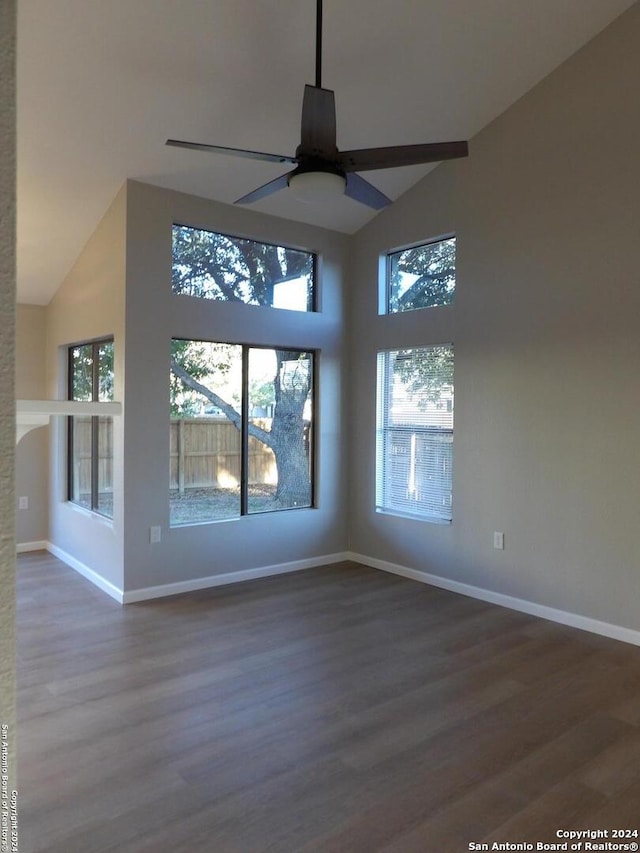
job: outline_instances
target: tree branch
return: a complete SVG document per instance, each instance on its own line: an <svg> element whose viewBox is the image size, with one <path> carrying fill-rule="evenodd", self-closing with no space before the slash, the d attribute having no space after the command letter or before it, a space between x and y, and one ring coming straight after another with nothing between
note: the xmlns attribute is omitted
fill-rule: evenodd
<svg viewBox="0 0 640 853"><path fill-rule="evenodd" d="M428 285L440 281L453 279L455 275L455 268L449 268L433 274L426 272L422 273L407 289L398 300L399 305L404 305L410 302L423 285Z"/></svg>
<svg viewBox="0 0 640 853"><path fill-rule="evenodd" d="M236 428L240 431L242 423L241 415L229 404L214 392L195 379L172 356L171 361L171 370L187 387L204 396L215 406L220 409ZM273 441L270 433L253 424L248 423L248 433L262 443L273 449Z"/></svg>

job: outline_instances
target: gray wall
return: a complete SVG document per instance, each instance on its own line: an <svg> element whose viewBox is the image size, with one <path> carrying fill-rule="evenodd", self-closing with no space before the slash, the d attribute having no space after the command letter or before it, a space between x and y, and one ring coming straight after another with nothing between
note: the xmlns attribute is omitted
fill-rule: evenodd
<svg viewBox="0 0 640 853"><path fill-rule="evenodd" d="M131 181L127 184L127 257L125 434L125 589L130 590L312 558L345 550L347 532L343 395L341 372L343 336L342 275L348 238L335 233ZM169 528L169 401L168 390L170 343L172 337L321 349L319 410L320 414L318 508L247 517L209 524ZM171 291L171 229L174 222L318 252L322 262L321 312L308 314L174 296ZM149 545L149 526L162 526L162 542Z"/></svg>
<svg viewBox="0 0 640 853"><path fill-rule="evenodd" d="M392 563L640 630L640 527L637 520L640 503L640 202L640 114L636 84L640 76L640 4L633 8L471 141L470 159L441 166L354 237L350 291L351 436L351 546L354 551ZM374 513L375 354L377 350L450 341L455 345L454 519L451 526L438 526ZM457 291L454 306L387 317L377 316L378 260L388 250L455 231L458 241ZM505 551L493 551L492 532L505 532Z"/></svg>
<svg viewBox="0 0 640 853"><path fill-rule="evenodd" d="M124 322L126 194L124 186L115 199L47 309L47 346L46 357L48 398L66 399L66 355L68 345L113 335L115 345L114 368L114 395L116 400L122 400L124 395L124 371L125 331ZM64 418L53 418L49 427L51 436L49 540L54 546L89 568L118 589L123 589L123 501L124 418L116 416L114 423L114 523L66 501L66 424Z"/></svg>
<svg viewBox="0 0 640 853"><path fill-rule="evenodd" d="M19 544L36 543L46 541L48 537L48 469L49 427L42 427L30 432L22 438L16 449L16 496L26 496L29 501L28 509L18 510L16 521L16 537ZM46 355L46 307L37 305L17 305L16 330L16 399L42 399L47 398L45 361Z"/></svg>

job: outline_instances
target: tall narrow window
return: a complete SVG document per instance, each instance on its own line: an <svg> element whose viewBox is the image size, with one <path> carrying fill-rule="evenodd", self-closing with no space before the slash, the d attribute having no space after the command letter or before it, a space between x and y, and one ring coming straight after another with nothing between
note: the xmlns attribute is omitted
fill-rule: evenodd
<svg viewBox="0 0 640 853"><path fill-rule="evenodd" d="M73 416L68 419L68 500L107 517L113 517L113 418L106 416ZM104 340L70 347L68 351L68 396L70 400L86 402L108 402L113 400L113 340Z"/></svg>
<svg viewBox="0 0 640 853"><path fill-rule="evenodd" d="M389 254L387 258L386 293L386 313L394 313L423 308L448 305L453 302L456 280L456 238L451 237Z"/></svg>
<svg viewBox="0 0 640 853"><path fill-rule="evenodd" d="M452 521L453 383L453 346L447 345L382 352L378 355L376 504L379 511L412 516L434 521L447 522Z"/></svg>
<svg viewBox="0 0 640 853"><path fill-rule="evenodd" d="M172 234L172 289L174 293L208 299L236 302L307 312L314 310L316 261L313 253L174 224Z"/></svg>
<svg viewBox="0 0 640 853"><path fill-rule="evenodd" d="M173 340L170 385L171 411L170 517L172 526L218 520L249 514L313 506L313 414L314 356L313 352L187 340Z"/></svg>

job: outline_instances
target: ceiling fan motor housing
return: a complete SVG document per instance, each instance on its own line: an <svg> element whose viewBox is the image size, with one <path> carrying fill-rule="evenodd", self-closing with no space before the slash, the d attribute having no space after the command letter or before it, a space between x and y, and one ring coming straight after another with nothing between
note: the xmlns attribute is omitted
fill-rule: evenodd
<svg viewBox="0 0 640 853"><path fill-rule="evenodd" d="M298 166L290 173L290 177L310 172L319 172L339 175L343 178L346 178L346 173L337 162L338 158L338 149L335 150L335 160L330 160L323 156L313 153L308 153L304 151L301 145L296 149L296 158L298 162Z"/></svg>

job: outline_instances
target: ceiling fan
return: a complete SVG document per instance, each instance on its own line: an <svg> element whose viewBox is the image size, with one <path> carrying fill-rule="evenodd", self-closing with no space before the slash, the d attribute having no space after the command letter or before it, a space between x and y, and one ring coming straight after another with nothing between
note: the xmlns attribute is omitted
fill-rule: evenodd
<svg viewBox="0 0 640 853"><path fill-rule="evenodd" d="M443 161L468 156L468 145L466 141L459 141L362 149L340 152L336 146L335 92L322 87L321 79L322 27L322 0L317 0L316 21L316 85L305 85L302 110L301 139L294 156L272 154L248 150L170 139L166 140L166 145L230 155L268 162L295 165L294 169L272 180L237 200L236 204L254 203L289 185L302 200L310 200L320 194L339 192L374 209L380 209L390 204L392 200L358 174L358 172Z"/></svg>

